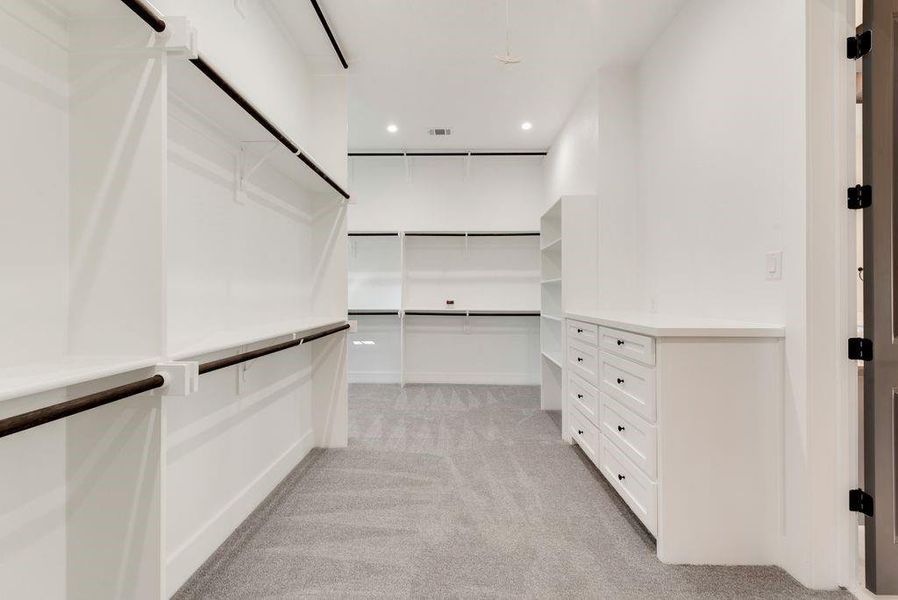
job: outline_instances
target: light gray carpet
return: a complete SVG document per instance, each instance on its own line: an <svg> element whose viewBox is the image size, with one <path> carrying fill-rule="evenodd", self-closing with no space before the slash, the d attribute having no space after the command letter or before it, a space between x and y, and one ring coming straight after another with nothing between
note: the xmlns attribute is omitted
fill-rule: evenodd
<svg viewBox="0 0 898 600"><path fill-rule="evenodd" d="M666 567L655 558L654 542L582 453L560 440L559 414L539 411L539 388L492 386L423 386L355 385L350 387L350 439L348 449L313 451L181 589L176 599L343 598L573 598L693 600L851 598L847 593L809 593L779 568Z"/></svg>

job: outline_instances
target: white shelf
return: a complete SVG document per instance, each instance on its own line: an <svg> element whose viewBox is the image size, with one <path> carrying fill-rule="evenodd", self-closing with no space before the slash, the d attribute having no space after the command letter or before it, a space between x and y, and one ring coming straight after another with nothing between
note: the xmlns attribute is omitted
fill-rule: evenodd
<svg viewBox="0 0 898 600"><path fill-rule="evenodd" d="M559 324L564 320L560 317L546 314L542 314L541 317L548 320L559 323Z"/></svg>
<svg viewBox="0 0 898 600"><path fill-rule="evenodd" d="M293 334L303 335L313 330L324 327L341 324L346 322L344 318L320 318L311 317L262 326L223 331L207 337L199 342L171 353L171 358L176 361L221 351Z"/></svg>
<svg viewBox="0 0 898 600"><path fill-rule="evenodd" d="M560 357L555 356L543 350L541 353L543 357L556 366L560 369L562 368L562 363Z"/></svg>
<svg viewBox="0 0 898 600"><path fill-rule="evenodd" d="M539 249L543 252L553 251L557 249L560 249L562 240L560 237L550 242L543 246Z"/></svg>
<svg viewBox="0 0 898 600"><path fill-rule="evenodd" d="M562 280L561 278L556 278L544 280L540 283L544 285L551 284L560 284Z"/></svg>
<svg viewBox="0 0 898 600"><path fill-rule="evenodd" d="M0 401L31 395L116 375L153 366L160 362L160 357L71 356L56 360L27 364L0 369Z"/></svg>
<svg viewBox="0 0 898 600"><path fill-rule="evenodd" d="M188 60L169 61L168 72L169 96L173 104L201 119L213 127L222 135L233 143L247 143L252 146L250 163L254 163L271 148L270 152L264 162L288 177L302 188L333 200L343 200L342 195L292 153L269 132ZM313 162L318 163L309 153L301 149L302 153ZM256 142L271 142L270 146Z"/></svg>

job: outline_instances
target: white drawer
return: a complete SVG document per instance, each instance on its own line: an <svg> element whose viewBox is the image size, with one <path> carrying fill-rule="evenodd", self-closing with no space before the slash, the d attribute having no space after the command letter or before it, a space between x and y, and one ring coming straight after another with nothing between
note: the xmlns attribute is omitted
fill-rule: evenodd
<svg viewBox="0 0 898 600"><path fill-rule="evenodd" d="M582 377L586 382L598 387L598 373L599 365L597 348L574 340L569 340L567 348L567 360L570 371Z"/></svg>
<svg viewBox="0 0 898 600"><path fill-rule="evenodd" d="M594 424L599 425L599 394L596 387L586 382L574 373L570 373L568 379L569 406L576 407L588 419Z"/></svg>
<svg viewBox="0 0 898 600"><path fill-rule="evenodd" d="M606 394L600 393L600 431L605 435L639 468L651 479L655 480L657 476L657 431L655 426L649 424L625 408Z"/></svg>
<svg viewBox="0 0 898 600"><path fill-rule="evenodd" d="M653 338L625 331L603 327L599 331L599 347L603 350L616 353L647 365L655 365L655 342Z"/></svg>
<svg viewBox="0 0 898 600"><path fill-rule="evenodd" d="M593 462L598 468L599 464L599 431L597 427L588 421L584 415L577 409L573 408L569 413L568 423L570 430L572 440L579 445L582 450Z"/></svg>
<svg viewBox="0 0 898 600"><path fill-rule="evenodd" d="M645 366L606 352L601 352L599 362L600 390L604 392L650 423L656 423L655 378L655 373L653 368Z"/></svg>
<svg viewBox="0 0 898 600"><path fill-rule="evenodd" d="M615 488L634 513L652 534L656 534L657 526L657 485L631 463L607 437L602 434L600 444L600 469L603 474Z"/></svg>
<svg viewBox="0 0 898 600"><path fill-rule="evenodd" d="M596 325L579 321L567 320L567 329L568 339L573 340L575 339L594 346L598 344L598 328Z"/></svg>

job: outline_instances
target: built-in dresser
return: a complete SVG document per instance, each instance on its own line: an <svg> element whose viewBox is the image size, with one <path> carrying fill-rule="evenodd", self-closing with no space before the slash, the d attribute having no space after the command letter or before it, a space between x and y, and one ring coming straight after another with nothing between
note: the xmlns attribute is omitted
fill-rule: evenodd
<svg viewBox="0 0 898 600"><path fill-rule="evenodd" d="M783 328L778 326L622 312L604 311L593 314L565 314L563 437L579 446L649 532L656 536L658 556L663 562L701 564L772 564L780 525L782 400L783 386Z"/></svg>

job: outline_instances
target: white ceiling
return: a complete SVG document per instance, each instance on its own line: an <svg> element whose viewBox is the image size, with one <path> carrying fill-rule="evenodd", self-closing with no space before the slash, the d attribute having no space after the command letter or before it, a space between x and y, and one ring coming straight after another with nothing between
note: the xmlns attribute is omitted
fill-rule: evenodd
<svg viewBox="0 0 898 600"><path fill-rule="evenodd" d="M523 59L519 65L502 65L493 57L505 52L505 0L319 0L350 64L349 148L355 150L440 149L547 149L590 78L599 66L637 61L685 0L510 0L511 52ZM338 63L319 26L317 36L310 29L307 2L280 0L275 3L300 40L305 52L320 62ZM452 127L453 136L438 139L427 134L430 127ZM400 127L396 135L386 132L388 122ZM529 133L520 129L523 121L534 123Z"/></svg>

